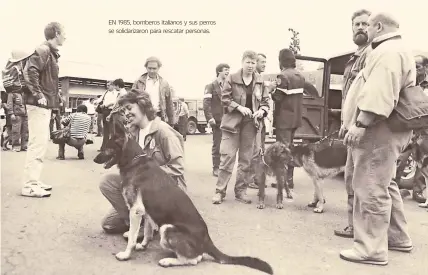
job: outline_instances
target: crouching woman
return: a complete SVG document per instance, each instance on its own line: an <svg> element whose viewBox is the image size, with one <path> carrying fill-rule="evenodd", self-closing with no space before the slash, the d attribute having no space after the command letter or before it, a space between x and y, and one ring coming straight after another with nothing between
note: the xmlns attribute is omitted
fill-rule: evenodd
<svg viewBox="0 0 428 275"><path fill-rule="evenodd" d="M144 152L153 158L167 174L171 176L177 183L180 188L186 191L186 185L184 175L184 144L182 136L169 125L156 116L149 94L145 92L133 91L123 96L119 99L118 104L123 107L124 113L128 122L128 127L133 137L137 140ZM112 208L104 218L102 222L102 227L106 233L122 233L129 230L129 211L125 202L122 196L122 181L120 175L117 173L104 176L100 184L100 188L101 192L112 205Z"/></svg>
<svg viewBox="0 0 428 275"><path fill-rule="evenodd" d="M77 149L79 159L84 159L84 153L83 148L86 142L87 137L89 130L91 122L91 117L87 113L87 107L84 105L79 105L76 110L76 112L63 119L62 124L65 126L69 125L70 131L70 136L68 140L63 143L59 143L59 148L58 155L57 159L61 160L65 160L65 146L66 144Z"/></svg>

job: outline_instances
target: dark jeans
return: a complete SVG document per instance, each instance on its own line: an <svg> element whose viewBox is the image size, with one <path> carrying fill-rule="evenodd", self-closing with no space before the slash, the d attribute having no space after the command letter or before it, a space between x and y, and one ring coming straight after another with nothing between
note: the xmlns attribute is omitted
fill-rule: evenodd
<svg viewBox="0 0 428 275"><path fill-rule="evenodd" d="M102 135L103 131L103 115L100 113L98 113L97 118L97 135L100 136Z"/></svg>
<svg viewBox="0 0 428 275"><path fill-rule="evenodd" d="M220 125L216 125L212 126L213 143L212 148L212 156L213 170L216 169L218 169L220 164L220 145L222 136L222 132L220 128Z"/></svg>
<svg viewBox="0 0 428 275"><path fill-rule="evenodd" d="M49 129L50 133L54 131L53 128L55 123L56 129L57 130L61 129L61 116L58 112L52 111L51 117L49 125Z"/></svg>
<svg viewBox="0 0 428 275"><path fill-rule="evenodd" d="M183 137L185 141L186 139L187 132L188 116L179 116L178 122L178 126L179 132Z"/></svg>
<svg viewBox="0 0 428 275"><path fill-rule="evenodd" d="M276 141L289 144L291 149L293 146L293 142L296 130L298 130L295 128L291 128L293 129L276 129ZM294 167L289 165L287 173L287 183L291 189L293 186Z"/></svg>
<svg viewBox="0 0 428 275"><path fill-rule="evenodd" d="M58 155L60 157L64 157L65 153L65 146L66 144L77 149L78 151L78 153L83 153L83 146L85 145L86 139L87 138L78 138L70 137L68 141L65 143L63 143L59 144L59 148Z"/></svg>
<svg viewBox="0 0 428 275"><path fill-rule="evenodd" d="M28 144L29 135L28 120L28 116L15 116L16 118L12 123L12 147L16 147L20 146L22 149L26 149Z"/></svg>
<svg viewBox="0 0 428 275"><path fill-rule="evenodd" d="M110 124L106 119L110 113L112 111L110 110L108 111L104 111L103 116L102 114L103 120L102 118L103 126L103 140L101 148L101 150L103 150L107 144L108 141L110 137L110 133L111 129L110 128Z"/></svg>

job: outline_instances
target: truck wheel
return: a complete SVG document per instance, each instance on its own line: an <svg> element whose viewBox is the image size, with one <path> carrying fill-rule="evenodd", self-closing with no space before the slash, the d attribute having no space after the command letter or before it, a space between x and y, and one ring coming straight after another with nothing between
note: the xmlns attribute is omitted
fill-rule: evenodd
<svg viewBox="0 0 428 275"><path fill-rule="evenodd" d="M197 125L195 121L191 120L189 120L187 126L187 132L190 136L191 135L195 134L197 129Z"/></svg>
<svg viewBox="0 0 428 275"><path fill-rule="evenodd" d="M206 128L205 130L206 125L198 125L197 128L200 133L205 134L206 132Z"/></svg>

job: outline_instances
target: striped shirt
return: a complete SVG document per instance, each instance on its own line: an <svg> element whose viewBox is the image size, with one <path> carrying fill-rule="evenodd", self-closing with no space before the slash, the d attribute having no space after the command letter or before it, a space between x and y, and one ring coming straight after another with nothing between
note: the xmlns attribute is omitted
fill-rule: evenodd
<svg viewBox="0 0 428 275"><path fill-rule="evenodd" d="M70 136L76 138L86 138L87 134L88 134L91 122L91 117L85 113L77 112L78 113L73 113L67 117L63 119L63 124L68 125L70 122Z"/></svg>

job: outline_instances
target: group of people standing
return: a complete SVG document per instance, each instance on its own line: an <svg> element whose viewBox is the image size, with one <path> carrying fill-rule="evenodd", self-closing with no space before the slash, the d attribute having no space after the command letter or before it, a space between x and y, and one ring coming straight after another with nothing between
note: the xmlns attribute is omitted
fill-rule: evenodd
<svg viewBox="0 0 428 275"><path fill-rule="evenodd" d="M416 68L414 56L403 47L398 22L392 17L383 13L373 15L364 9L352 15L354 41L359 48L346 66L343 94L341 135L349 148L345 177L348 195L349 224L345 230L334 232L338 235L354 237L353 249L341 251L340 255L343 260L361 263L384 265L388 263L388 249L405 252L411 251L413 247L409 236L401 197L396 183L392 181L398 155L410 140L411 132L391 132L384 121L391 113L402 89L410 85L416 85ZM277 141L292 144L295 133L302 123L302 104L305 78L296 68L296 58L290 49L282 49L279 53L279 81L263 81L261 74L265 69L266 55L252 51L245 51L242 57L242 68L231 74L229 65L222 63L216 67L217 78L205 87L204 107L207 120L213 129L213 175L218 177L213 203L221 204L225 197L228 184L238 155L238 171L234 191L236 200L242 203L252 203L246 192L248 186L257 186L254 166L260 159L264 150L265 126L264 121L270 110L270 99L275 103L273 118ZM186 183L184 175L184 137L172 128L177 122L177 115L173 106L174 89L157 73L163 64L157 57L149 57L145 64L147 72L141 75L128 93L123 86L123 81L116 80L108 84L107 92L101 97L97 108L103 115L104 125L103 150L110 135L109 121L112 114L119 113L125 118L130 132L147 154L153 157L164 171L172 177L180 188L186 191ZM30 94L26 100L30 136L24 173L22 195L32 197L48 197L52 188L40 180L48 139L46 128L50 118L50 109L59 108L58 73L58 47L66 41L63 27L57 23L51 23L45 29L46 42L30 57L28 66ZM122 196L120 174L108 174L101 180L100 190L113 206L103 220L102 227L107 233L120 233L129 229L129 211ZM71 120L84 114L91 122L86 106L82 106ZM293 169L289 169L286 185L293 186Z"/></svg>

